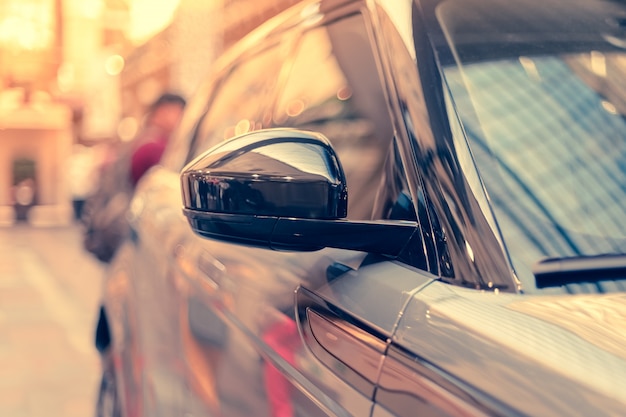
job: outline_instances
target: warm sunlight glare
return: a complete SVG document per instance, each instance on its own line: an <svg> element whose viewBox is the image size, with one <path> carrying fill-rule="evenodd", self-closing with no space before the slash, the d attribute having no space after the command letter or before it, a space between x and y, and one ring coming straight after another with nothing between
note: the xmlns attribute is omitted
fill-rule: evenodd
<svg viewBox="0 0 626 417"><path fill-rule="evenodd" d="M129 36L133 42L140 43L144 41L167 26L171 21L174 13L181 0L134 0L130 5L130 18L131 24Z"/></svg>

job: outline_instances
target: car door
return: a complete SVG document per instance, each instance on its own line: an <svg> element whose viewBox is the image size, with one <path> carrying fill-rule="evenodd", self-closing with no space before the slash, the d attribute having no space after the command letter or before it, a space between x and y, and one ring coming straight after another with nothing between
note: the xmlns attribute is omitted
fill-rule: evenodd
<svg viewBox="0 0 626 417"><path fill-rule="evenodd" d="M374 392L385 350L410 294L433 279L429 274L415 274L416 266L426 266L421 235L416 238L399 259L392 261L357 251L330 249L304 253L274 251L226 243L198 237L190 244L189 259L197 264L195 272L187 275L197 292L190 303L188 321L193 343L201 354L196 359L211 377L206 380L205 400L195 401L206 406L203 411L235 416L282 416L371 415ZM246 115L233 119L227 127L218 119L200 126L196 153L233 134L238 126L245 131L254 130L252 126L300 128L321 132L329 138L342 161L350 190L348 218L362 220L394 218L415 221L417 217L394 135L393 124L371 36L367 13L362 11L360 1L347 6L317 10L319 19L304 18L317 24L298 26L285 36L296 40L291 54L278 72L256 67L257 74L280 73L275 96L267 96L259 119ZM245 97L229 96L233 103Z"/></svg>

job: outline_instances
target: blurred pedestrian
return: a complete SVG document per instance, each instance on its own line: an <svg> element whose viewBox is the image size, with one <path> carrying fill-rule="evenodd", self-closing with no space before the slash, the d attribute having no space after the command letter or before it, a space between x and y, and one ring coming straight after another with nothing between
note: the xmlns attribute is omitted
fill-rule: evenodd
<svg viewBox="0 0 626 417"><path fill-rule="evenodd" d="M96 151L94 147L90 147L80 144L75 144L69 162L69 170L70 188L75 219L80 220L82 216L82 210L87 199L95 192L98 182L98 169L100 162Z"/></svg>
<svg viewBox="0 0 626 417"><path fill-rule="evenodd" d="M171 134L180 121L186 103L183 97L173 93L164 93L149 107L142 129L130 144L121 148L115 160L103 169L98 190L85 204L83 222L85 226L84 247L101 261L109 263L122 243L129 235L130 231L126 216L136 184L147 170L159 163Z"/></svg>
<svg viewBox="0 0 626 417"><path fill-rule="evenodd" d="M180 121L186 103L183 97L176 94L167 93L160 96L152 105L146 119L144 128L137 140L135 149L132 154L131 159L130 175L133 186L136 185L143 174L151 167L158 164L165 149L170 136Z"/></svg>

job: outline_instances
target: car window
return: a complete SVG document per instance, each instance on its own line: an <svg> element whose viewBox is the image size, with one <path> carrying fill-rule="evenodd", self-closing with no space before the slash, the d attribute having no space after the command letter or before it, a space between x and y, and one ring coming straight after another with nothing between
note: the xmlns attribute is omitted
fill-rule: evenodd
<svg viewBox="0 0 626 417"><path fill-rule="evenodd" d="M252 56L241 59L231 70L217 89L212 102L199 125L196 134L196 138L190 157L194 157L218 143L224 140L238 135L268 127L271 117L271 107L273 95L277 88L278 77L284 62L285 49L279 42Z"/></svg>
<svg viewBox="0 0 626 417"><path fill-rule="evenodd" d="M365 23L361 15L353 15L333 23L306 31L296 50L292 68L286 79L286 83L277 100L272 119L272 127L292 127L320 132L330 140L340 159L347 178L348 190L348 219L372 219L374 204L393 134L392 126L378 70Z"/></svg>
<svg viewBox="0 0 626 417"><path fill-rule="evenodd" d="M452 4L440 15L456 60L443 66L443 72L461 122L478 171L481 176L515 271L525 290L557 291L559 282L538 284L536 280L548 261L558 262L560 269L574 268L575 262L586 259L607 260L626 254L626 188L623 183L626 170L626 109L622 85L626 79L623 48L615 46L604 32L604 25L598 16L574 14L571 19L586 32L571 31L573 26L567 18L554 21L550 16L516 35L515 43L506 37L498 38L498 44L484 48L494 26L486 24L472 29L473 41L469 42ZM624 291L624 282L611 282L608 274L583 272L577 273L590 284L569 285L566 291ZM557 35L567 41L553 42ZM503 15L514 11L503 7ZM560 262L569 262L569 267L561 266Z"/></svg>

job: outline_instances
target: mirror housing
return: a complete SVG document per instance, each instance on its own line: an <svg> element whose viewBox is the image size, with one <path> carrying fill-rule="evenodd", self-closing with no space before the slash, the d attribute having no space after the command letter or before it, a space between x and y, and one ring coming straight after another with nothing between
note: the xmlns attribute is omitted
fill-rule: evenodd
<svg viewBox="0 0 626 417"><path fill-rule="evenodd" d="M181 172L183 211L194 232L204 237L270 249L306 251L318 250L327 247L367 251L397 257L416 229L416 222L393 221L355 222L346 220L348 195L346 179L338 157L328 140L322 134L291 129L268 129L253 132L231 139L212 148L188 164Z"/></svg>
<svg viewBox="0 0 626 417"><path fill-rule="evenodd" d="M347 216L347 189L344 173L334 152L327 140L320 135L291 130L274 129L255 132L234 138L211 149L184 168L181 176L184 206L188 209L205 212L263 216L283 216L318 219L335 219Z"/></svg>

